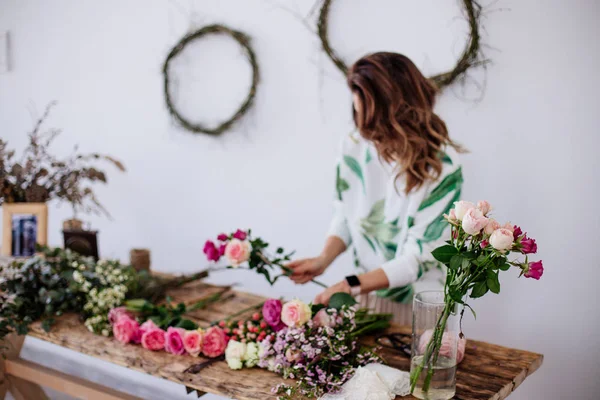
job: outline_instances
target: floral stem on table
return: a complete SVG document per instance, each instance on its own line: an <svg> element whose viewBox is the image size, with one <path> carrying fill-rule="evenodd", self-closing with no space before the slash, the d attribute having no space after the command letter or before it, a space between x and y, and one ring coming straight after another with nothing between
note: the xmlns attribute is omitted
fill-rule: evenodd
<svg viewBox="0 0 600 400"><path fill-rule="evenodd" d="M230 315L224 319L221 319L211 322L211 324L209 325L213 326L218 324L222 321L227 322L231 321L232 319L244 314L250 311L259 310L263 307L265 302L264 301L260 303L243 309L231 315Z"/></svg>

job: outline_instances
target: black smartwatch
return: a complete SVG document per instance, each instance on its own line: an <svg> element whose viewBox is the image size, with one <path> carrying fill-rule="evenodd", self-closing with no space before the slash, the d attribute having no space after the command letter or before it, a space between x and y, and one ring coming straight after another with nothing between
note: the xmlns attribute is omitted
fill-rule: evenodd
<svg viewBox="0 0 600 400"><path fill-rule="evenodd" d="M359 278L355 275L350 275L352 276L346 276L345 278L350 287L350 293L352 296L356 296L360 294L361 292L361 286Z"/></svg>

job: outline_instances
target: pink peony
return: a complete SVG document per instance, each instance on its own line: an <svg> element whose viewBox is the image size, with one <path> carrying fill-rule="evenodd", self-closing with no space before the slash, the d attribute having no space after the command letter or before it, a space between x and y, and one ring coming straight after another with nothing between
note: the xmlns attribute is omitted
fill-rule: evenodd
<svg viewBox="0 0 600 400"><path fill-rule="evenodd" d="M125 344L129 343L134 339L140 325L133 319L125 315L121 315L113 325L113 333L116 339L120 342Z"/></svg>
<svg viewBox="0 0 600 400"><path fill-rule="evenodd" d="M218 261L220 258L219 249L217 249L213 241L206 241L203 251L209 261Z"/></svg>
<svg viewBox="0 0 600 400"><path fill-rule="evenodd" d="M500 225L495 219L491 218L490 218L484 229L484 233L488 235L491 235L495 230L500 228L501 227Z"/></svg>
<svg viewBox="0 0 600 400"><path fill-rule="evenodd" d="M198 356L202 349L203 337L201 333L196 330L191 331L186 331L183 338L183 342L185 350L188 354L194 356Z"/></svg>
<svg viewBox="0 0 600 400"><path fill-rule="evenodd" d="M224 234L226 233L223 233L219 234L217 238L218 240L223 242L228 240L229 239L228 235Z"/></svg>
<svg viewBox="0 0 600 400"><path fill-rule="evenodd" d="M509 230L505 228L501 228L494 231L490 237L489 241L492 247L499 251L503 252L511 248L513 244L513 233Z"/></svg>
<svg viewBox="0 0 600 400"><path fill-rule="evenodd" d="M515 225L513 226L513 230L514 240L516 241L518 237L522 235L523 233L520 227Z"/></svg>
<svg viewBox="0 0 600 400"><path fill-rule="evenodd" d="M314 326L320 327L321 326L334 327L335 325L335 321L327 312L325 308L323 308L317 312L313 318L313 319Z"/></svg>
<svg viewBox="0 0 600 400"><path fill-rule="evenodd" d="M442 343L439 354L442 356L450 358L453 356L452 352L456 337L449 332L444 332L442 338ZM433 334L433 330L430 329L425 331L421 336L419 340L419 353L424 354ZM466 338L458 339L456 358L458 364L463 360L465 354L466 344Z"/></svg>
<svg viewBox="0 0 600 400"><path fill-rule="evenodd" d="M146 331L142 336L141 343L144 348L149 350L154 351L162 350L165 346L165 341L166 333L162 330L158 328L154 328Z"/></svg>
<svg viewBox="0 0 600 400"><path fill-rule="evenodd" d="M284 328L285 324L281 320L282 302L278 299L268 299L264 304L262 310L263 317L266 323L276 332Z"/></svg>
<svg viewBox="0 0 600 400"><path fill-rule="evenodd" d="M126 316L132 319L134 318L133 314L126 309L126 307L118 307L111 309L108 314L108 318L109 322L111 325L115 323L121 316Z"/></svg>
<svg viewBox="0 0 600 400"><path fill-rule="evenodd" d="M223 354L225 350L227 343L227 338L223 330L219 327L213 326L206 331L204 335L204 339L202 349L202 353L206 356L212 358L217 357Z"/></svg>
<svg viewBox="0 0 600 400"><path fill-rule="evenodd" d="M284 324L291 327L304 325L310 319L312 315L310 307L306 304L299 300L293 300L288 302L283 305L282 310L281 319Z"/></svg>
<svg viewBox="0 0 600 400"><path fill-rule="evenodd" d="M177 355L181 355L185 353L185 350L183 340L183 336L185 333L185 329L179 328L169 327L165 335L165 351Z"/></svg>
<svg viewBox="0 0 600 400"><path fill-rule="evenodd" d="M250 253L250 246L249 242L236 239L232 239L227 245L225 249L225 255L233 267L237 267L241 264L249 259Z"/></svg>
<svg viewBox="0 0 600 400"><path fill-rule="evenodd" d="M483 228L487 225L489 220L484 215L481 210L476 208L472 208L467 211L462 220L462 226L465 232L471 235L475 235L480 233Z"/></svg>
<svg viewBox="0 0 600 400"><path fill-rule="evenodd" d="M465 201L459 201L454 203L455 208L454 209L455 211L455 215L458 220L462 220L467 211L471 208L475 208L475 204L471 202Z"/></svg>
<svg viewBox="0 0 600 400"><path fill-rule="evenodd" d="M239 229L233 234L233 238L238 239L242 241L246 240L247 236L247 233Z"/></svg>
<svg viewBox="0 0 600 400"><path fill-rule="evenodd" d="M528 238L526 234L521 240L522 250L523 254L535 254L537 251L537 245L535 239L529 238Z"/></svg>
<svg viewBox="0 0 600 400"><path fill-rule="evenodd" d="M539 261L531 262L529 263L526 271L523 275L528 278L532 278L538 280L542 277L544 270L543 265L541 260Z"/></svg>
<svg viewBox="0 0 600 400"><path fill-rule="evenodd" d="M484 216L488 214L492 209L492 207L488 201L482 200L484 201L479 201L477 204L477 208L481 211Z"/></svg>

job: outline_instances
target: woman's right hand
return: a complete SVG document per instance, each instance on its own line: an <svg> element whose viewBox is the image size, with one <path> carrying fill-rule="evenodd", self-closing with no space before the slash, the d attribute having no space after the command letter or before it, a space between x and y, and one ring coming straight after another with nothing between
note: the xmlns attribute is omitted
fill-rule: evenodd
<svg viewBox="0 0 600 400"><path fill-rule="evenodd" d="M310 281L323 273L330 264L323 256L318 257L295 260L286 265L292 270L292 273L289 278L297 284L303 284Z"/></svg>

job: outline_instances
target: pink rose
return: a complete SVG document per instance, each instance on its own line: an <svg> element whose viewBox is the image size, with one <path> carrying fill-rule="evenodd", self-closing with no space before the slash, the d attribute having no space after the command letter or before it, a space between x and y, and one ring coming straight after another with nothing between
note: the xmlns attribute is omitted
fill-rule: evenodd
<svg viewBox="0 0 600 400"><path fill-rule="evenodd" d="M209 261L218 261L220 258L219 248L218 250L215 245L212 241L206 241L203 251Z"/></svg>
<svg viewBox="0 0 600 400"><path fill-rule="evenodd" d="M233 238L238 239L242 241L246 240L247 236L247 233L239 229L233 234Z"/></svg>
<svg viewBox="0 0 600 400"><path fill-rule="evenodd" d="M520 243L522 247L522 253L525 254L535 254L537 251L537 245L535 239L529 238L528 238L526 234L521 240Z"/></svg>
<svg viewBox="0 0 600 400"><path fill-rule="evenodd" d="M335 321L327 312L325 308L323 308L317 312L313 318L313 320L314 326L321 327L327 326L328 327L334 327L335 325Z"/></svg>
<svg viewBox="0 0 600 400"><path fill-rule="evenodd" d="M218 251L219 249L219 256L223 256L225 254L226 246L228 246L224 243L220 245Z"/></svg>
<svg viewBox="0 0 600 400"><path fill-rule="evenodd" d="M483 240L480 244L480 248L484 249L485 248L489 245L489 241L487 240Z"/></svg>
<svg viewBox="0 0 600 400"><path fill-rule="evenodd" d="M467 211L471 208L475 208L475 204L471 202L465 201L459 201L454 203L455 208L454 209L455 211L455 215L458 220L462 220Z"/></svg>
<svg viewBox="0 0 600 400"><path fill-rule="evenodd" d="M169 327L165 335L165 351L177 355L181 355L185 353L185 350L183 340L183 336L185 333L185 329L179 328Z"/></svg>
<svg viewBox="0 0 600 400"><path fill-rule="evenodd" d="M499 223L494 219L492 218L490 218L487 224L484 229L485 234L490 235L497 229L498 229L501 227Z"/></svg>
<svg viewBox="0 0 600 400"><path fill-rule="evenodd" d="M453 356L452 352L452 348L456 340L456 336L448 332L444 332L442 338L442 344L440 348L440 355L446 357L450 358ZM425 331L421 336L419 340L419 353L424 354L427 346L433 334L433 330L430 329ZM466 346L466 338L462 338L458 339L457 350L457 356L456 354L457 363L459 363L463 360L465 352Z"/></svg>
<svg viewBox="0 0 600 400"><path fill-rule="evenodd" d="M217 357L223 354L225 350L227 343L227 338L223 330L218 327L214 326L211 327L205 332L203 340L202 353L206 356L212 358Z"/></svg>
<svg viewBox="0 0 600 400"><path fill-rule="evenodd" d="M132 319L134 318L133 314L126 309L126 307L118 307L111 309L108 314L108 318L109 322L111 325L115 323L121 316L126 316Z"/></svg>
<svg viewBox="0 0 600 400"><path fill-rule="evenodd" d="M141 343L144 348L149 350L154 351L162 350L165 345L165 339L166 333L160 329L156 328L154 329L150 329L145 332L142 336Z"/></svg>
<svg viewBox="0 0 600 400"><path fill-rule="evenodd" d="M457 221L456 214L454 209L450 209L448 216L447 214L443 214L443 216L447 221L452 223Z"/></svg>
<svg viewBox="0 0 600 400"><path fill-rule="evenodd" d="M489 220L485 217L481 210L474 208L470 208L463 217L462 222L462 226L465 232L471 235L475 235L480 233L482 229L486 226Z"/></svg>
<svg viewBox="0 0 600 400"><path fill-rule="evenodd" d="M291 327L304 325L311 317L311 311L310 307L306 304L299 300L293 300L284 304L282 308L282 312L281 319L284 324Z"/></svg>
<svg viewBox="0 0 600 400"><path fill-rule="evenodd" d="M183 340L185 351L189 354L193 356L198 356L202 348L203 340L202 334L196 330L191 331L186 331L184 335Z"/></svg>
<svg viewBox="0 0 600 400"><path fill-rule="evenodd" d="M513 232L505 228L501 228L494 231L490 237L489 241L492 247L499 251L503 252L511 248L513 244Z"/></svg>
<svg viewBox="0 0 600 400"><path fill-rule="evenodd" d="M278 299L268 299L264 304L262 310L263 317L266 323L276 332L284 328L285 324L281 320L282 302Z"/></svg>
<svg viewBox="0 0 600 400"><path fill-rule="evenodd" d="M542 277L544 270L543 265L541 259L540 261L530 262L526 271L523 275L528 278L532 278L538 280Z"/></svg>
<svg viewBox="0 0 600 400"><path fill-rule="evenodd" d="M507 222L503 227L503 228L508 230L512 233L514 234L515 228L516 227L509 222Z"/></svg>
<svg viewBox="0 0 600 400"><path fill-rule="evenodd" d="M481 211L484 216L488 214L492 209L492 207L488 201L482 200L484 201L479 201L477 204L477 208Z"/></svg>
<svg viewBox="0 0 600 400"><path fill-rule="evenodd" d="M217 238L218 240L223 242L228 240L229 239L228 235L224 234L226 233L223 233L219 234Z"/></svg>
<svg viewBox="0 0 600 400"><path fill-rule="evenodd" d="M520 227L515 225L514 224L513 231L514 238L515 242L518 238L518 237L522 235L523 233Z"/></svg>
<svg viewBox="0 0 600 400"><path fill-rule="evenodd" d="M136 333L132 339L132 342L136 344L140 344L142 340L143 334L147 331L153 329L159 329L157 325L151 320L148 320L142 324L138 329Z"/></svg>
<svg viewBox="0 0 600 400"><path fill-rule="evenodd" d="M129 343L134 339L138 329L139 325L135 320L125 315L121 315L113 325L113 333L115 338L120 342L125 344Z"/></svg>
<svg viewBox="0 0 600 400"><path fill-rule="evenodd" d="M250 244L246 241L242 241L238 239L232 239L227 245L225 249L225 255L233 267L238 267L242 263L248 260L250 255Z"/></svg>

